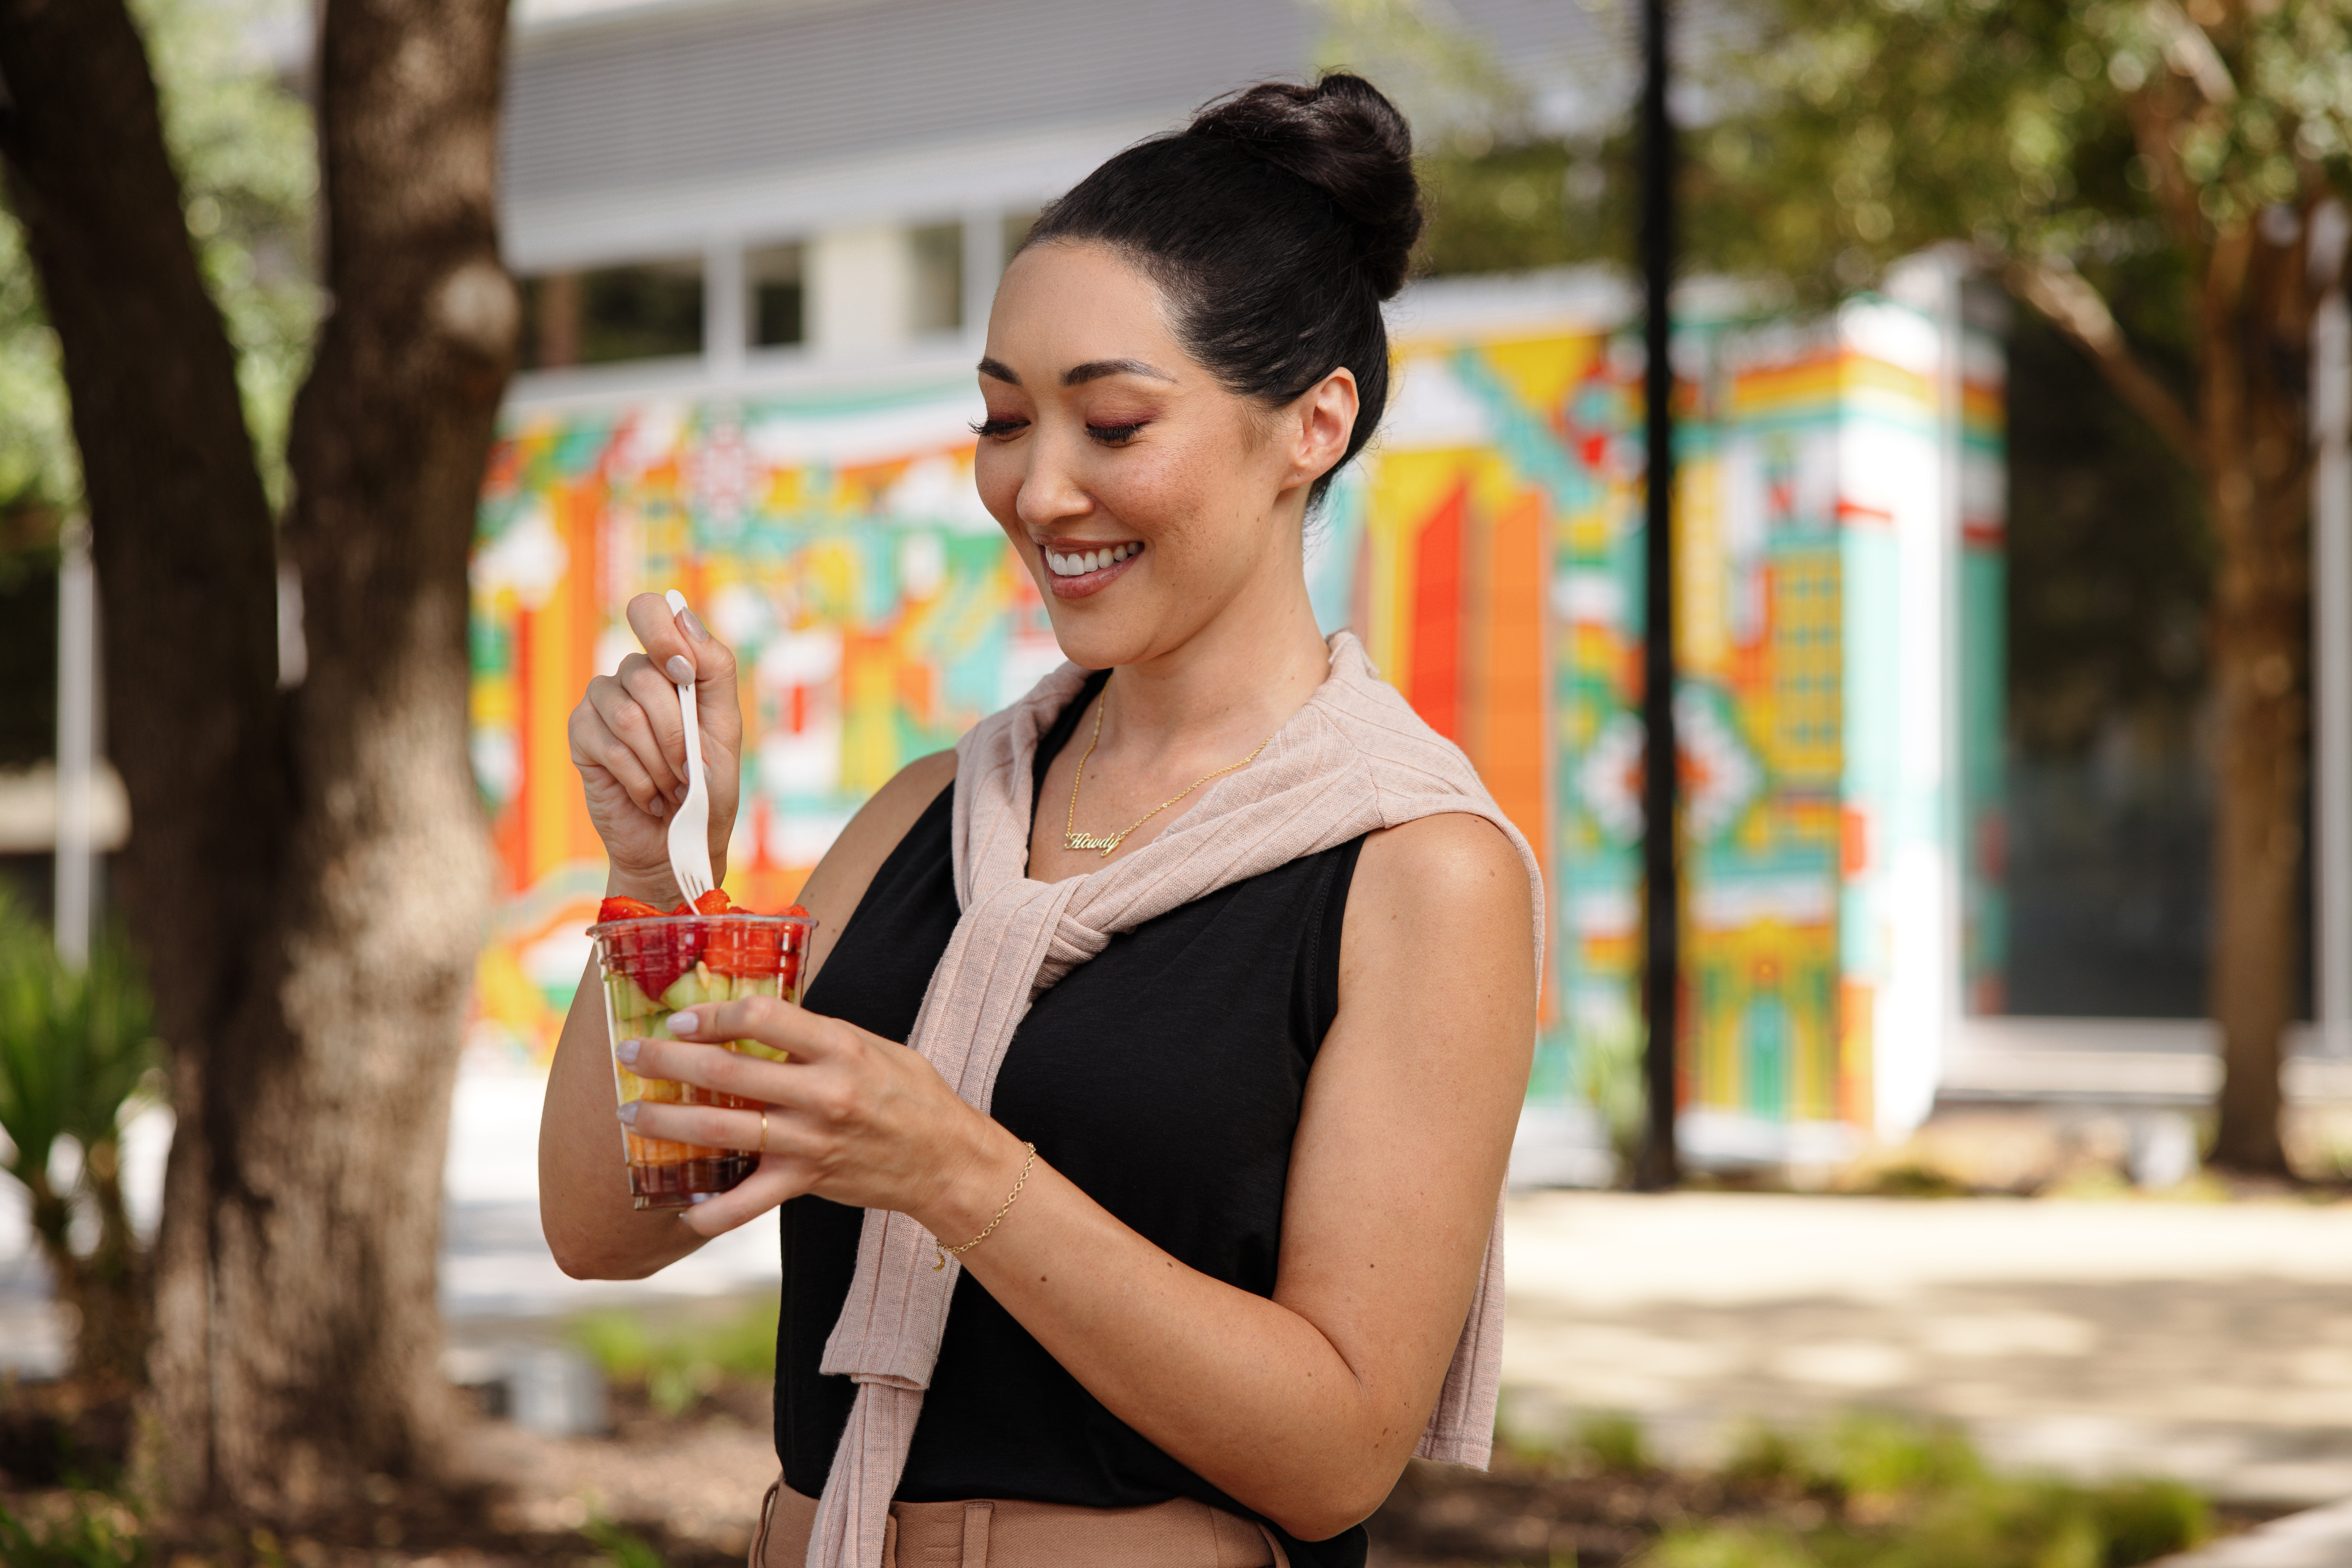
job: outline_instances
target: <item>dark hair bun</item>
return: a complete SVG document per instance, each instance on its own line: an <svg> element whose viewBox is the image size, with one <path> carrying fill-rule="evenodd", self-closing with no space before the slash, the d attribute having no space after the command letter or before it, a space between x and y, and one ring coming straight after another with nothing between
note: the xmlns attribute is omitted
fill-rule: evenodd
<svg viewBox="0 0 2352 1568"><path fill-rule="evenodd" d="M1313 85L1265 82L1210 104L1194 118L1186 133L1240 143L1262 159L1318 188L1362 234L1366 274L1382 299L1394 295L1406 278L1412 249L1423 226L1409 123L1392 103L1370 82L1350 73L1332 73Z"/></svg>
<svg viewBox="0 0 2352 1568"><path fill-rule="evenodd" d="M1373 435L1386 406L1390 369L1382 302L1402 287L1423 222L1408 124L1392 104L1362 78L1335 73L1313 86L1264 82L1205 107L1185 131L1151 138L1116 154L1042 214L1023 247L1073 241L1108 244L1139 264L1166 293L1185 348L1231 391L1279 408L1339 368L1355 377L1360 404L1343 464ZM1309 507L1319 501L1333 476L1326 472L1310 487Z"/></svg>

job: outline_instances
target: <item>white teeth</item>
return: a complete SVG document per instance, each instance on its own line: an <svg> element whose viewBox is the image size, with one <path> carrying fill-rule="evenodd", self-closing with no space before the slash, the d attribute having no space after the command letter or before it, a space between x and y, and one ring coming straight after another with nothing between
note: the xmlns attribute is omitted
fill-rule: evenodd
<svg viewBox="0 0 2352 1568"><path fill-rule="evenodd" d="M1071 577L1102 570L1129 558L1141 549L1140 543L1128 543L1120 546L1067 554L1046 550L1043 554L1051 570L1057 576Z"/></svg>

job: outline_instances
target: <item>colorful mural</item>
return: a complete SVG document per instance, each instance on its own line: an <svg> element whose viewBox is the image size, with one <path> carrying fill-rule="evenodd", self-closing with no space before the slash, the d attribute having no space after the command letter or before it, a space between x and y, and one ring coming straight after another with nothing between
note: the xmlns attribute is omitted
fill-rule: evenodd
<svg viewBox="0 0 2352 1568"><path fill-rule="evenodd" d="M1699 324L1682 347L1677 618L1689 956L1684 1081L1687 1109L1729 1128L1900 1122L1936 1040L1910 1027L1960 983L1997 1004L2000 534L1999 355L1973 345L1959 484L1946 485L1950 435L1937 324L1897 305L1865 300L1814 324ZM740 653L747 674L747 808L731 859L730 889L756 906L784 904L851 810L897 768L1021 693L1057 659L1042 607L971 490L972 392L960 383L878 396L516 416L499 445L486 494L476 572L476 762L495 821L507 904L482 974L481 1043L543 1051L585 956L579 936L603 875L569 765L562 724L592 669L609 669L632 644L614 617L633 591L679 585ZM1636 1035L1642 542L1638 346L1607 322L1538 330L1426 333L1398 344L1398 392L1381 440L1310 526L1309 585L1325 627L1351 625L1422 715L1462 745L1544 860L1553 920L1534 1101L1570 1098L1578 1043ZM1936 990L1939 945L1958 978ZM1948 526L1957 489L1967 527Z"/></svg>
<svg viewBox="0 0 2352 1568"><path fill-rule="evenodd" d="M603 413L513 417L492 457L474 570L474 760L493 824L503 904L480 976L478 1045L540 1055L549 1049L587 954L583 930L603 889L604 867L570 762L564 726L592 672L609 671L635 645L618 614L634 592L678 586L739 655L746 729L743 809L730 852L729 890L751 907L783 906L856 806L909 758L950 745L974 720L1019 695L1060 660L1034 591L972 492L968 383L856 399L682 406L648 403Z"/></svg>

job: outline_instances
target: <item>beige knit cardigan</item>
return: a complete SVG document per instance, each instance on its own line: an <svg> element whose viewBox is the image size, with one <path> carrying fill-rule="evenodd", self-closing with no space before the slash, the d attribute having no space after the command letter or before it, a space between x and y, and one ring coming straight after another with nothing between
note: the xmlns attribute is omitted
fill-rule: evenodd
<svg viewBox="0 0 2352 1568"><path fill-rule="evenodd" d="M1125 931L1215 890L1371 832L1431 815L1458 811L1492 821L1523 856L1536 914L1533 939L1540 973L1543 893L1536 858L1522 835L1495 804L1461 750L1431 729L1372 669L1360 642L1344 631L1330 638L1330 674L1247 768L1216 779L1156 839L1085 875L1046 883L1027 878L1034 759L1039 738L1080 689L1087 673L1066 664L1015 705L981 722L960 741L952 820L953 862L961 914L929 983L908 1044L932 1063L962 1099L985 1113L1011 1036L1034 998ZM853 1282L820 1366L860 1385L825 1486L807 1559L810 1568L879 1568L887 1520L938 1354L960 1265L935 1271L932 1237L903 1213L866 1210ZM1437 1404L1415 1452L1424 1458L1484 1465L1489 1456L1504 1325L1499 1206L1475 1299Z"/></svg>

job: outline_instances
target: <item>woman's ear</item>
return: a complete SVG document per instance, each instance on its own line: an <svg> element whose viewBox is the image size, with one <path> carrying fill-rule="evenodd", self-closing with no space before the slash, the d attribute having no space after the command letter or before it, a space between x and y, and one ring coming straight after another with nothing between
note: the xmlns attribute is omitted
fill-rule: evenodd
<svg viewBox="0 0 2352 1568"><path fill-rule="evenodd" d="M1336 466L1347 452L1359 410L1359 390L1352 371L1343 367L1334 370L1292 404L1288 433L1292 439L1292 486L1311 484Z"/></svg>

